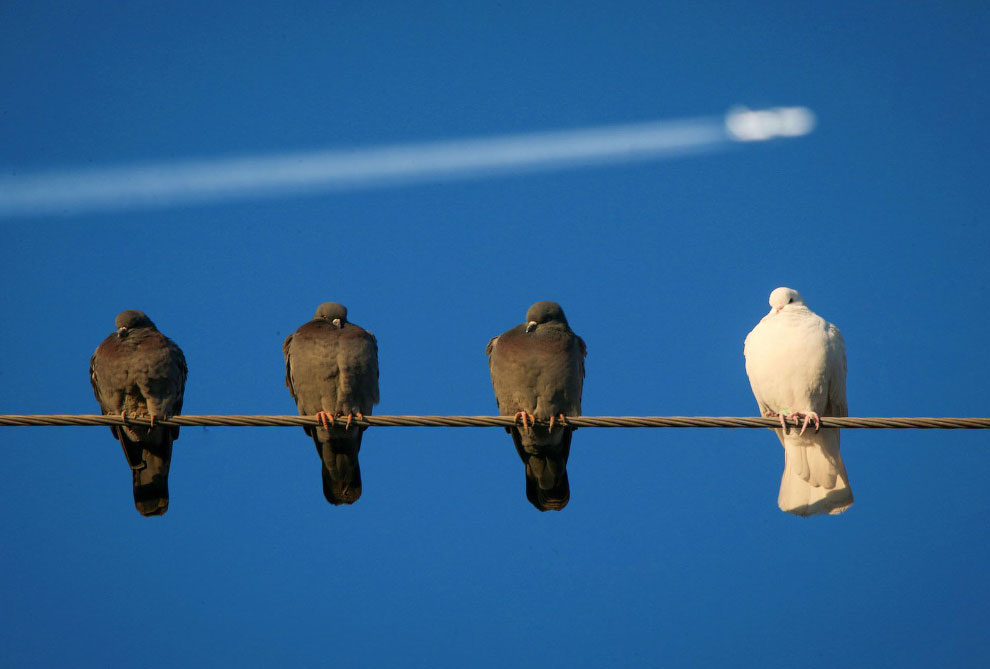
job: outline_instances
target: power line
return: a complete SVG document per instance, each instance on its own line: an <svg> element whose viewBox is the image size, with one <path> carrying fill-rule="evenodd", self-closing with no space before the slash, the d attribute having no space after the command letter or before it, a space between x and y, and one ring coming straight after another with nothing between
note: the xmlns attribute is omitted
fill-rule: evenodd
<svg viewBox="0 0 990 669"><path fill-rule="evenodd" d="M758 417L655 416L585 416L566 418L568 426L583 428L779 428L779 419ZM990 418L976 417L821 417L821 427L879 429L990 429ZM352 419L352 425L375 427L508 427L519 424L512 416L400 416L380 415ZM240 427L301 427L318 425L315 416L267 415L182 415L163 420L156 420L155 424L169 426ZM142 417L122 417L118 415L0 415L0 426L105 426L127 424L145 426L150 424L149 419Z"/></svg>

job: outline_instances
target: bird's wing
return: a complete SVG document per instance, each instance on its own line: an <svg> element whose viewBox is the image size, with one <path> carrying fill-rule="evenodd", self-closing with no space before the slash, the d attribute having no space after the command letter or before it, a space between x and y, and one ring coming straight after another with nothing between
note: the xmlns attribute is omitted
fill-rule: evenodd
<svg viewBox="0 0 990 669"><path fill-rule="evenodd" d="M291 396L296 400L296 393L293 386L291 370L291 351L294 335L290 334L285 338L282 348L286 369L285 384L289 390Z"/></svg>
<svg viewBox="0 0 990 669"><path fill-rule="evenodd" d="M844 341L840 331L830 322L827 327L826 376L828 391L825 415L843 417L848 416L848 408L846 396L846 383L847 365Z"/></svg>

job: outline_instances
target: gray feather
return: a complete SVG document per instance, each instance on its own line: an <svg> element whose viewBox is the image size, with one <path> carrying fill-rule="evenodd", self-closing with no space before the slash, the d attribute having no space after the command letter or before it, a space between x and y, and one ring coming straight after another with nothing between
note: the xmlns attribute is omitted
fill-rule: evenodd
<svg viewBox="0 0 990 669"><path fill-rule="evenodd" d="M586 348L584 342L570 328L560 306L556 302L545 301L534 304L527 312L526 322L490 340L486 350L488 356L492 383L500 415L512 416L524 410L543 422L560 415L580 417ZM526 430L516 427L508 428L517 451L526 468L527 498L540 510L560 510L569 501L569 486L566 469L573 428L555 426L551 432L545 425Z"/></svg>
<svg viewBox="0 0 990 669"><path fill-rule="evenodd" d="M145 314L136 310L126 310L116 317L117 332L110 335L99 345L90 360L90 380L97 400L104 414L150 417L164 419L181 413L187 369L183 353L176 344L162 334ZM168 477L173 442L179 435L179 427L112 426L111 431L120 442L132 472L134 500L138 511L147 516L165 514L169 504Z"/></svg>
<svg viewBox="0 0 990 669"><path fill-rule="evenodd" d="M323 411L335 418L360 413L371 416L373 405L379 402L377 343L373 334L346 320L347 309L337 303L325 303L318 308L315 317L287 337L283 345L283 353L286 364L286 383L301 415L313 415ZM311 436L323 463L324 494L331 504L352 504L361 495L361 480L358 456L364 429L353 425L348 430L341 421L329 430L322 427L306 427L304 431Z"/></svg>

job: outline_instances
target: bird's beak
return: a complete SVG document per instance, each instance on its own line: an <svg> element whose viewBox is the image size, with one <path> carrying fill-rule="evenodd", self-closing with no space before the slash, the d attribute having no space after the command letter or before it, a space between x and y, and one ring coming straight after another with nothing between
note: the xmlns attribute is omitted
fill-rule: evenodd
<svg viewBox="0 0 990 669"><path fill-rule="evenodd" d="M332 323L336 329L340 329L342 327L341 320L342 319L336 318L332 320Z"/></svg>
<svg viewBox="0 0 990 669"><path fill-rule="evenodd" d="M119 328L118 327L117 333L118 337L125 337L127 333L127 328L123 326Z"/></svg>
<svg viewBox="0 0 990 669"><path fill-rule="evenodd" d="M527 334L533 331L537 327L538 323L535 321L530 321L527 325L526 330Z"/></svg>

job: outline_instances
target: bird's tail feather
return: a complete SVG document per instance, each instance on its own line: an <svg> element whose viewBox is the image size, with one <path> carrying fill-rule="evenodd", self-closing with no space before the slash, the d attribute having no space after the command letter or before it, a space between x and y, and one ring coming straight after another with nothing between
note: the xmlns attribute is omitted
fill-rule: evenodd
<svg viewBox="0 0 990 669"><path fill-rule="evenodd" d="M554 456L542 456L532 455L526 465L526 492L527 498L539 511L560 510L566 506L569 500L569 483L566 468L566 461Z"/></svg>
<svg viewBox="0 0 990 669"><path fill-rule="evenodd" d="M816 433L806 432L804 436L797 434L795 430L789 430L789 434L781 436L785 454L785 465L778 498L780 510L802 516L842 513L852 505L853 497L848 481L846 470L839 451L839 429L822 429Z"/></svg>
<svg viewBox="0 0 990 669"><path fill-rule="evenodd" d="M172 451L171 435L166 435L159 444L137 443L131 442L125 437L120 438L132 472L133 494L136 509L144 516L158 516L166 513L169 503L168 476Z"/></svg>
<svg viewBox="0 0 990 669"><path fill-rule="evenodd" d="M362 490L361 474L358 457L361 441L360 430L355 438L330 438L322 443L322 475L324 495L328 502L333 505L352 504L360 498Z"/></svg>
<svg viewBox="0 0 990 669"><path fill-rule="evenodd" d="M526 484L526 495L531 504L541 511L560 510L566 506L569 500L569 483L566 468L573 429L564 429L558 444L547 444L537 447L531 444L528 448L524 446L522 436L515 427L511 431L517 452L525 464ZM538 450L537 454L531 451Z"/></svg>

